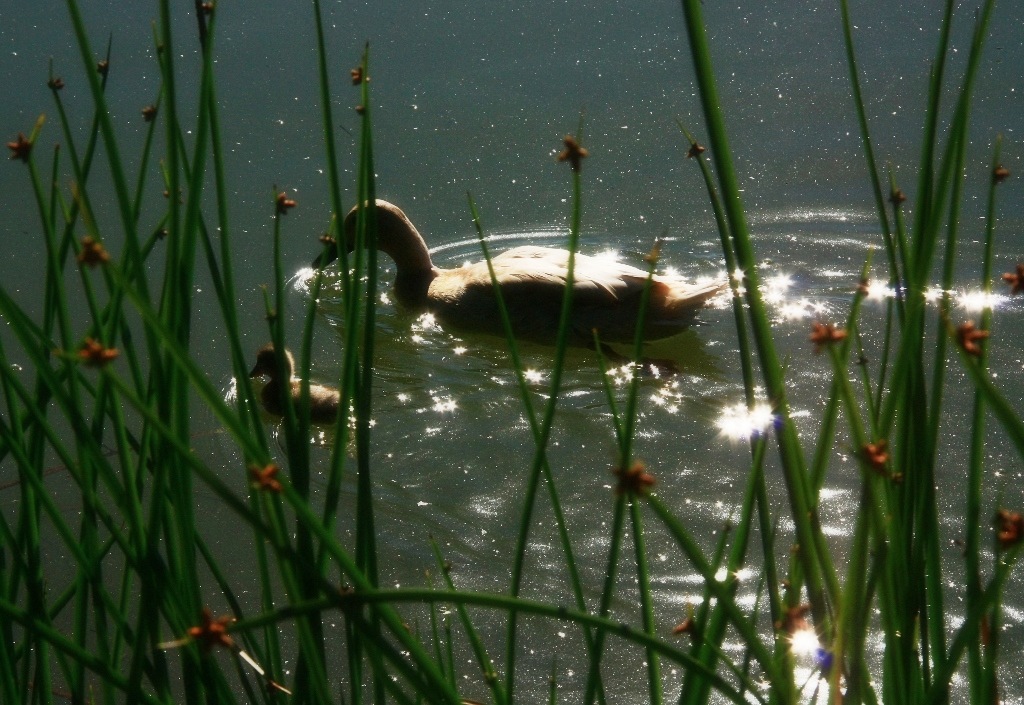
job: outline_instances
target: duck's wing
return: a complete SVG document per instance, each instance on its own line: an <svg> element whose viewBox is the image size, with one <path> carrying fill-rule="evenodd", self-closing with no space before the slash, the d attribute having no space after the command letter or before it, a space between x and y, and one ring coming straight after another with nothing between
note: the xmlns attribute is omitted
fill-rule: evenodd
<svg viewBox="0 0 1024 705"><path fill-rule="evenodd" d="M561 297L567 282L569 254L568 250L528 246L522 246L505 252L492 259L497 279L503 290L532 289L537 293L548 290L552 296ZM647 278L647 273L638 268L601 258L578 254L575 258L573 282L574 296L579 304L611 305L630 299L641 291Z"/></svg>

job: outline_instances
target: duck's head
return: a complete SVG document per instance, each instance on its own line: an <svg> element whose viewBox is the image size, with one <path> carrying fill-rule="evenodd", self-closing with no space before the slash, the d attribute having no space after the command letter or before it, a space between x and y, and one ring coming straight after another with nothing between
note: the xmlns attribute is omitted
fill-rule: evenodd
<svg viewBox="0 0 1024 705"><path fill-rule="evenodd" d="M260 348L257 353L255 365L249 374L250 379L264 375L272 379L276 378L278 374L278 356L273 343L267 343ZM286 375L286 379L291 377L294 369L294 359L290 351L285 348L284 355L284 370Z"/></svg>
<svg viewBox="0 0 1024 705"><path fill-rule="evenodd" d="M376 199L371 221L367 223L367 239L372 238L373 227L376 226L376 248L384 252L394 260L400 272L428 271L433 269L425 241L407 216L399 207L385 200ZM352 252L356 246L357 234L356 229L360 208L357 206L352 208L346 216L343 224L344 242L348 252ZM323 252L312 262L311 267L318 269L328 266L339 257L340 242L334 241L327 244Z"/></svg>

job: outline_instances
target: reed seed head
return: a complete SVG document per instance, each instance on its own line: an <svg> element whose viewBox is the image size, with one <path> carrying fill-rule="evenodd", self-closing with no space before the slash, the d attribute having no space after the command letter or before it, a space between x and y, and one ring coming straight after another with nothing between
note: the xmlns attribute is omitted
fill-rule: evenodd
<svg viewBox="0 0 1024 705"><path fill-rule="evenodd" d="M566 135L563 140L565 148L558 156L558 161L568 161L574 171L580 171L582 159L586 158L589 154L588 150L582 147L572 135Z"/></svg>
<svg viewBox="0 0 1024 705"><path fill-rule="evenodd" d="M959 343L966 353L978 358L982 353L981 341L989 337L989 331L978 329L973 321L967 321L959 326L957 330L957 335Z"/></svg>
<svg viewBox="0 0 1024 705"><path fill-rule="evenodd" d="M997 537L999 544L1002 549L1008 549L1019 543L1024 537L1024 516L1017 512L1011 512L1005 509L998 509L995 520L997 533Z"/></svg>
<svg viewBox="0 0 1024 705"><path fill-rule="evenodd" d="M287 214L288 211L297 205L296 201L288 198L285 192L280 192L277 197L276 202L276 210L278 214L283 215Z"/></svg>
<svg viewBox="0 0 1024 705"><path fill-rule="evenodd" d="M647 472L645 464L639 460L635 460L628 469L617 467L613 469L613 473L619 479L615 492L617 496L626 495L632 497L645 495L656 482L654 476Z"/></svg>
<svg viewBox="0 0 1024 705"><path fill-rule="evenodd" d="M234 641L227 631L227 626L234 621L234 617L224 616L214 619L210 610L204 606L201 617L201 624L188 628L188 635L194 640L199 642L205 653L215 646L221 646L228 649L234 649Z"/></svg>
<svg viewBox="0 0 1024 705"><path fill-rule="evenodd" d="M277 478L280 468L275 464L272 463L262 467L254 465L249 466L249 473L252 480L253 489L270 491L279 494L282 490L281 482Z"/></svg>
<svg viewBox="0 0 1024 705"><path fill-rule="evenodd" d="M848 333L843 329L837 328L831 324L824 324L817 321L812 324L812 331L809 337L810 341L815 344L815 353L819 353L823 350L825 346L844 340Z"/></svg>
<svg viewBox="0 0 1024 705"><path fill-rule="evenodd" d="M78 356L81 362L89 367L97 368L105 366L115 359L119 355L119 351L114 348L106 348L99 342L90 337L87 337L78 351Z"/></svg>
<svg viewBox="0 0 1024 705"><path fill-rule="evenodd" d="M81 239L81 250L77 256L77 261L81 264L93 268L99 265L105 264L110 261L110 256L101 243L91 236L87 235Z"/></svg>
<svg viewBox="0 0 1024 705"><path fill-rule="evenodd" d="M24 162L28 163L31 152L33 146L33 142L26 138L24 134L19 131L17 140L6 143L6 145L11 151L10 159L19 159Z"/></svg>
<svg viewBox="0 0 1024 705"><path fill-rule="evenodd" d="M1018 263L1014 272L1009 272L1002 274L1002 279L1010 285L1011 289L1011 295L1020 293L1024 293L1024 263Z"/></svg>

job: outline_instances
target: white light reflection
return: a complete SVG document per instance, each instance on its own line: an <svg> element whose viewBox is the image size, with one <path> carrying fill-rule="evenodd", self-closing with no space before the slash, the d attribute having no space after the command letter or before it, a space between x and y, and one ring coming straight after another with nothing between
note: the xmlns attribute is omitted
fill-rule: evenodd
<svg viewBox="0 0 1024 705"><path fill-rule="evenodd" d="M722 435L734 441L740 441L747 440L756 435L767 432L775 422L775 417L770 406L763 402L756 403L752 408L748 409L744 401L731 406L725 407L715 423Z"/></svg>
<svg viewBox="0 0 1024 705"><path fill-rule="evenodd" d="M785 301L786 293L793 283L791 275L779 274L764 278L764 283L763 296L765 301L776 304L781 304Z"/></svg>
<svg viewBox="0 0 1024 705"><path fill-rule="evenodd" d="M1005 303L1008 297L1004 295L980 290L971 290L956 293L956 302L959 307L970 313L979 313L987 309L993 310Z"/></svg>
<svg viewBox="0 0 1024 705"><path fill-rule="evenodd" d="M311 290L311 283L315 275L320 271L311 267L305 267L296 271L290 279L285 283L291 285L292 289L297 292L308 295Z"/></svg>
<svg viewBox="0 0 1024 705"><path fill-rule="evenodd" d="M429 313L424 313L415 320L412 326L414 330L431 330L439 327L433 314Z"/></svg>
<svg viewBox="0 0 1024 705"><path fill-rule="evenodd" d="M432 410L439 413L446 413L455 412L457 405L455 398L449 396L445 397L437 396L432 396L433 405Z"/></svg>
<svg viewBox="0 0 1024 705"><path fill-rule="evenodd" d="M545 375L541 371L530 368L523 371L523 376L527 382L536 383L543 381Z"/></svg>
<svg viewBox="0 0 1024 705"><path fill-rule="evenodd" d="M896 291L882 280L870 280L867 286L866 299L878 301L888 298L892 298L896 296Z"/></svg>
<svg viewBox="0 0 1024 705"><path fill-rule="evenodd" d="M613 384L620 386L629 382L633 379L635 373L636 367L631 361L622 365L609 368L606 372L607 376L612 379Z"/></svg>
<svg viewBox="0 0 1024 705"><path fill-rule="evenodd" d="M808 627L795 630L789 637L791 650L796 656L817 657L821 646L817 634L813 628Z"/></svg>

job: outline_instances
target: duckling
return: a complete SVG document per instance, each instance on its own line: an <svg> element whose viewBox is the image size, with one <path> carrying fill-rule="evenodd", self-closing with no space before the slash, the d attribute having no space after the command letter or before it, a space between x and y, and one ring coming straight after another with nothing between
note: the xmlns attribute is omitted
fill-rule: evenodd
<svg viewBox="0 0 1024 705"><path fill-rule="evenodd" d="M385 200L376 200L377 248L390 256L396 265L395 296L402 307L431 313L443 324L455 328L503 335L502 325L486 261L448 270L434 266L424 238L401 209ZM575 258L570 338L574 344L592 346L592 330L597 329L602 342L632 343L642 295L649 274L640 268L578 253ZM516 336L540 342L553 342L557 332L562 300L568 276L568 250L521 245L492 258L492 263ZM724 280L705 284L690 284L672 276L654 275L643 336L649 341L681 333L692 323L703 304L728 286ZM344 227L349 250L353 249L356 207L346 217ZM315 269L325 267L338 257L337 243L313 262Z"/></svg>
<svg viewBox="0 0 1024 705"><path fill-rule="evenodd" d="M277 354L272 343L267 343L258 350L255 365L249 374L250 378L265 376L269 379L260 393L260 400L266 412L278 416L285 414L282 405L280 383L278 376ZM322 385L311 383L309 392L310 398L310 421L316 424L330 424L336 421L341 401L340 394L336 389ZM297 406L301 401L301 382L293 377L295 365L294 358L290 351L285 349L284 354L285 358L284 371L289 381L292 400Z"/></svg>

